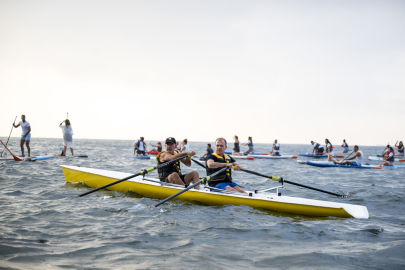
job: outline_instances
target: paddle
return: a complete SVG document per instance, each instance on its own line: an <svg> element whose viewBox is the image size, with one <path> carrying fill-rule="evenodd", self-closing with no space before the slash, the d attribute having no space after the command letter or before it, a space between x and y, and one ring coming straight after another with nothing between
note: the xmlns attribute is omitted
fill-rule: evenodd
<svg viewBox="0 0 405 270"><path fill-rule="evenodd" d="M208 176L201 178L201 180L193 184L188 186L188 187L177 193L163 200L155 205L155 207L157 207L162 204L183 193L200 184L210 180L210 178L226 170L228 168L226 167L225 167Z"/></svg>
<svg viewBox="0 0 405 270"><path fill-rule="evenodd" d="M316 188L293 182L283 179L282 177L270 176L265 175L255 172L244 169L241 169L241 172L242 171L259 176L272 179L272 180L277 181L281 183L287 183L298 186L313 190L325 193L336 196L344 197L344 195L342 195L334 193Z"/></svg>
<svg viewBox="0 0 405 270"><path fill-rule="evenodd" d="M381 162L380 166L376 167L373 168L377 169L382 169L382 165L384 161L384 159L383 155L387 148L385 148L380 156L380 158L383 157L382 164ZM389 146L389 143L388 144Z"/></svg>
<svg viewBox="0 0 405 270"><path fill-rule="evenodd" d="M5 146L7 146L8 142L12 132L13 128L14 127L17 116L16 116L14 121L13 124L12 128L9 135L8 139ZM1 157L3 157L3 154L5 150L4 148L1 154Z"/></svg>
<svg viewBox="0 0 405 270"><path fill-rule="evenodd" d="M106 185L92 190L82 194L78 195L80 197L90 194L97 191L111 186L127 180L138 176L140 175L144 175L143 176L150 172L151 172L159 168L169 165L187 157L189 156L187 155L188 156L183 156L178 158L164 163L157 166L142 170L141 172L127 177L116 181L112 183Z"/></svg>
<svg viewBox="0 0 405 270"><path fill-rule="evenodd" d="M13 157L15 161L23 161L23 160L15 156L7 147L0 139L0 142L4 145L5 149L9 150L8 151Z"/></svg>
<svg viewBox="0 0 405 270"><path fill-rule="evenodd" d="M395 153L395 157L398 152L398 145L397 147L398 140L395 144L396 149Z"/></svg>

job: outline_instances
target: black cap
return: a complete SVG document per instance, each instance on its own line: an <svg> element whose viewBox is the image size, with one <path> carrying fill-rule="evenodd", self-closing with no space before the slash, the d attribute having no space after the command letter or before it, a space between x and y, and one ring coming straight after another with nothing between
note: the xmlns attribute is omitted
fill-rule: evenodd
<svg viewBox="0 0 405 270"><path fill-rule="evenodd" d="M165 142L166 144L169 143L176 144L176 142L175 138L171 137L168 137Z"/></svg>

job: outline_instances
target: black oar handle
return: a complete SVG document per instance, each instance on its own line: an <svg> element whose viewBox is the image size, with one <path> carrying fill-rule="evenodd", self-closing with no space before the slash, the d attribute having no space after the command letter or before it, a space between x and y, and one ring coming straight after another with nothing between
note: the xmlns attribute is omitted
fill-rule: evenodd
<svg viewBox="0 0 405 270"><path fill-rule="evenodd" d="M155 205L155 207L157 207L164 203L181 194L185 192L198 185L199 184L203 183L206 181L210 180L210 178L222 172L228 168L226 166L218 171L210 175L203 178L199 181L191 185L179 192L163 200Z"/></svg>
<svg viewBox="0 0 405 270"><path fill-rule="evenodd" d="M206 168L206 166L200 162L192 158L191 159L192 161L204 168Z"/></svg>

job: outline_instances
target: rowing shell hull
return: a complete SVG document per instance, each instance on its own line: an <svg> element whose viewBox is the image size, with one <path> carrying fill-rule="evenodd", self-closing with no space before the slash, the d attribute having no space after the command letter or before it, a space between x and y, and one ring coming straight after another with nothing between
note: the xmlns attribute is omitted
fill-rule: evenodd
<svg viewBox="0 0 405 270"><path fill-rule="evenodd" d="M368 218L369 216L366 206L362 206L347 204L323 201L283 196L277 196L277 194L265 193L261 193L257 194L253 193L251 197L242 195L211 192L202 188L198 190L193 189L183 193L173 200L190 201L198 202L206 205L221 206L230 204L235 205L244 205L256 208L279 212L310 216L332 216L346 218ZM120 179L130 176L132 174L71 166L62 166L66 182L81 182L92 188L97 188L108 184ZM183 189L183 187L168 186L164 186L160 183L144 180L139 176L109 187L108 189L116 191L131 191L146 197L163 199L173 195Z"/></svg>
<svg viewBox="0 0 405 270"><path fill-rule="evenodd" d="M260 155L258 156L254 155L254 158L267 159L286 159L297 158L297 156L295 155L282 155L278 156L264 155ZM247 155L250 156L252 155Z"/></svg>
<svg viewBox="0 0 405 270"><path fill-rule="evenodd" d="M311 161L307 161L306 164L308 165L320 167L335 167L348 168L367 169L377 169L384 168L382 169L398 168L405 168L405 166L381 166L381 167L378 165L367 165L357 166L345 165L335 164L332 162L321 162Z"/></svg>
<svg viewBox="0 0 405 270"><path fill-rule="evenodd" d="M375 156L369 156L368 159L371 160L382 161L383 159L381 157ZM395 161L401 162L405 162L405 159L395 158Z"/></svg>
<svg viewBox="0 0 405 270"><path fill-rule="evenodd" d="M312 157L317 157L319 158L326 157L327 159L328 155L318 155L306 153L300 153L297 155L301 156ZM344 157L344 155L337 155L335 154L332 156L337 157Z"/></svg>

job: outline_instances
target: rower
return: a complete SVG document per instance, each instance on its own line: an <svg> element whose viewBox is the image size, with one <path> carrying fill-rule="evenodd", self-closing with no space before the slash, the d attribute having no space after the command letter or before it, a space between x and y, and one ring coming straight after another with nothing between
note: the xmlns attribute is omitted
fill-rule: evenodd
<svg viewBox="0 0 405 270"><path fill-rule="evenodd" d="M327 138L325 140L326 147L325 147L326 149L325 154L328 155L328 161L331 161L331 156L332 158L334 154L333 151L333 146Z"/></svg>
<svg viewBox="0 0 405 270"><path fill-rule="evenodd" d="M343 151L343 153L348 153L349 149L349 147L344 138L342 145L340 146L344 148Z"/></svg>
<svg viewBox="0 0 405 270"><path fill-rule="evenodd" d="M404 146L402 141L400 141L398 147L396 144L395 146L397 147L397 151L396 156L404 156Z"/></svg>
<svg viewBox="0 0 405 270"><path fill-rule="evenodd" d="M344 161L339 161L339 160L330 156L334 164L346 165L357 166L362 166L363 160L363 154L362 152L356 144L353 149L354 153L355 153L354 156L351 157L343 160ZM352 160L355 159L357 160Z"/></svg>
<svg viewBox="0 0 405 270"><path fill-rule="evenodd" d="M276 139L273 144L274 153L273 151L269 154L272 156L280 156L280 145L277 140L278 139Z"/></svg>
<svg viewBox="0 0 405 270"><path fill-rule="evenodd" d="M393 164L395 160L395 153L393 147L389 146L387 150L384 155L384 160L382 164L384 166L393 166Z"/></svg>
<svg viewBox="0 0 405 270"><path fill-rule="evenodd" d="M24 157L24 142L26 145L28 153L28 158L30 155L30 146L29 146L31 135L31 127L29 122L25 120L25 115L22 115L21 118L22 122L21 120L16 126L14 122L13 125L16 129L17 128L20 126L22 127L22 133L20 143L22 157Z"/></svg>
<svg viewBox="0 0 405 270"><path fill-rule="evenodd" d="M199 176L198 172L194 171L183 175L181 172L180 161L178 161L172 165L165 166L158 169L159 178L161 182L167 182L179 185L187 186L191 183L195 183L199 181ZM182 163L189 167L191 166L191 161L190 157L194 156L196 153L193 151L191 151L180 153L176 150L176 140L172 137L168 137L165 142L165 150L157 155L156 158L158 165L178 158L184 156L185 158L180 160ZM200 185L196 185L195 189L199 189Z"/></svg>
<svg viewBox="0 0 405 270"><path fill-rule="evenodd" d="M206 156L207 164L206 171L208 176L220 170L221 168L228 167L225 171L217 175L212 177L208 182L209 187L214 187L218 189L226 190L235 192L246 193L245 191L240 188L237 184L232 181L231 168L234 167L236 171L243 168L233 158L229 156L224 153L227 148L227 141L223 138L218 138L215 142L215 152Z"/></svg>
<svg viewBox="0 0 405 270"><path fill-rule="evenodd" d="M312 154L314 154L314 151L316 155L323 155L324 153L324 147L318 143L317 143L313 141L311 141L311 145L315 146L313 148Z"/></svg>
<svg viewBox="0 0 405 270"><path fill-rule="evenodd" d="M211 148L211 144L207 144L207 149L205 153L200 159L201 160L205 160L205 157L213 153L213 149Z"/></svg>
<svg viewBox="0 0 405 270"><path fill-rule="evenodd" d="M145 141L144 142L144 137L140 137L140 140L137 140L134 145L135 149L134 150L134 154L136 150L137 156L145 156L146 154L146 146L147 148Z"/></svg>

